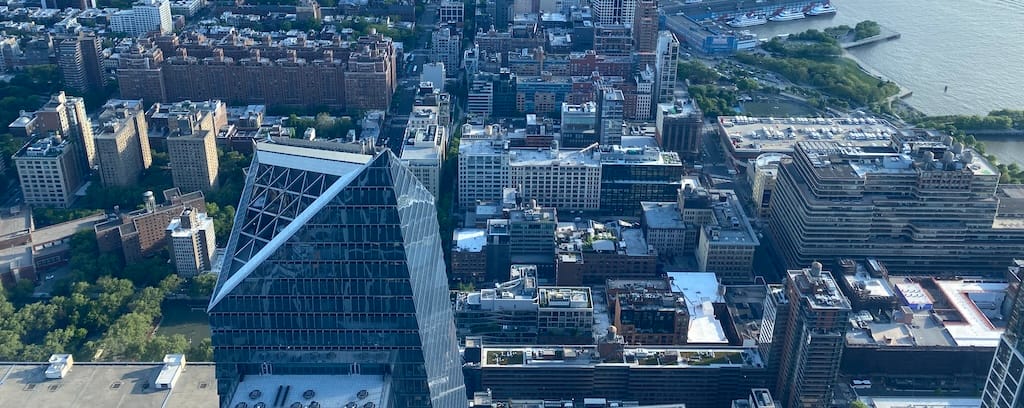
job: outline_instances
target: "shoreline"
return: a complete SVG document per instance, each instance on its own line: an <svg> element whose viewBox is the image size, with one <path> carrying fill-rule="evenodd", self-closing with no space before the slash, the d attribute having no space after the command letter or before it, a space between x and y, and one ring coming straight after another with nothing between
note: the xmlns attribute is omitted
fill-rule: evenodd
<svg viewBox="0 0 1024 408"><path fill-rule="evenodd" d="M913 95L913 90L909 89L898 82L891 79L886 76L872 67L868 65L846 49L843 48L842 57L851 60L865 73L880 80L892 83L899 87L899 92L890 99L890 103L894 105L900 105L900 108L914 115L923 116L929 115L906 100Z"/></svg>

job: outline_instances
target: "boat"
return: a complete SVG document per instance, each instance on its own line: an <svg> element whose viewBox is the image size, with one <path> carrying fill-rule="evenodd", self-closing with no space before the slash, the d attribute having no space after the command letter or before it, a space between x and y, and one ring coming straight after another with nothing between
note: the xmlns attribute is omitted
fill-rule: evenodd
<svg viewBox="0 0 1024 408"><path fill-rule="evenodd" d="M736 18L732 20L727 23L729 26L737 28L744 27L748 27L766 24L768 20L762 15L744 15Z"/></svg>
<svg viewBox="0 0 1024 408"><path fill-rule="evenodd" d="M829 3L822 3L816 5L805 14L808 16L817 16L834 14L837 12L837 8L833 6Z"/></svg>
<svg viewBox="0 0 1024 408"><path fill-rule="evenodd" d="M790 21L795 20L802 19L806 17L804 13L800 11L796 10L787 9L769 18L770 21L777 21L775 22L784 21Z"/></svg>

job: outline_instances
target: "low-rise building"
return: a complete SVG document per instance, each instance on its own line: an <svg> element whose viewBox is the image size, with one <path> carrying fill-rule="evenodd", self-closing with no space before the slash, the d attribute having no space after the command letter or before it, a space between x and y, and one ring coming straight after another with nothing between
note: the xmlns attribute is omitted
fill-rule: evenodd
<svg viewBox="0 0 1024 408"><path fill-rule="evenodd" d="M94 225L99 249L103 252L118 251L122 253L126 262L134 262L154 254L165 246L167 242L166 228L172 219L178 216L187 208L205 209L205 196L199 191L183 194L176 188L163 191L165 202L157 206L153 192L147 191L143 197L144 208L129 212L121 212L115 207L115 213L110 215L108 221Z"/></svg>
<svg viewBox="0 0 1024 408"><path fill-rule="evenodd" d="M700 271L707 271L716 273L724 283L731 284L751 283L753 279L753 264L754 252L760 243L735 193L730 190L714 190L711 197L712 203L713 220L701 228L698 246L695 254Z"/></svg>
<svg viewBox="0 0 1024 408"><path fill-rule="evenodd" d="M609 279L605 286L611 323L627 345L683 345L687 343L687 334L689 326L689 310L686 305L686 299L673 292L667 279L636 280L616 279Z"/></svg>
<svg viewBox="0 0 1024 408"><path fill-rule="evenodd" d="M556 232L557 245L556 274L556 284L563 285L600 284L609 279L650 279L657 276L657 251L648 245L643 236L643 232L639 225L623 221L608 223L599 223L592 220L560 223Z"/></svg>
<svg viewBox="0 0 1024 408"><path fill-rule="evenodd" d="M81 231L91 229L96 223L104 221L106 217L102 214L92 215L37 229L32 222L30 212L6 215L0 218L0 233L4 234L0 238L0 283L6 285L15 284L19 279L37 280L46 272L66 264L70 259L70 244L72 236Z"/></svg>
<svg viewBox="0 0 1024 408"><path fill-rule="evenodd" d="M467 366L467 389L472 392L489 389L494 398L575 399L596 395L637 401L642 404L684 404L689 408L717 408L728 406L733 400L745 397L751 389L763 387L767 380L767 373L756 349L735 347L623 347L621 343L610 347L594 346L537 347L487 346L466 355L477 355Z"/></svg>
<svg viewBox="0 0 1024 408"><path fill-rule="evenodd" d="M487 343L498 344L590 344L593 340L594 312L590 289L583 287L561 287L537 286L537 268L533 265L512 265L509 281L497 284L494 288L471 292L461 292L456 296L455 309L456 328L460 339L477 336Z"/></svg>

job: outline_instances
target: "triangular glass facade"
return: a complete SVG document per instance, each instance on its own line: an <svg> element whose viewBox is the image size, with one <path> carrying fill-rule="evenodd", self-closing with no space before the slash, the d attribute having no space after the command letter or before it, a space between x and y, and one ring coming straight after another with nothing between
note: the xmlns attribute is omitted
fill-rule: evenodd
<svg viewBox="0 0 1024 408"><path fill-rule="evenodd" d="M433 197L389 150L363 163L337 163L352 170L340 171L318 158L311 165L300 155L272 163L262 162L258 147L229 243L224 268L209 307L219 392L223 401L228 400L239 380L248 375L275 374L290 375L379 374L389 378L391 407L465 407L467 403L441 248Z"/></svg>

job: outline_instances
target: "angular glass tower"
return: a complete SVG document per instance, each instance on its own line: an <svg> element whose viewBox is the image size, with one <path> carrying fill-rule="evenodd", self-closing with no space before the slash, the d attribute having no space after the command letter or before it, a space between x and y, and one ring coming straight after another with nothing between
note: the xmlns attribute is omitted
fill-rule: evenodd
<svg viewBox="0 0 1024 408"><path fill-rule="evenodd" d="M220 404L227 404L240 381L255 375L336 375L339 386L347 374L380 375L389 383L388 407L467 407L467 402L436 218L434 198L389 150L372 156L347 152L343 145L279 140L258 142L229 241L222 271L209 307Z"/></svg>

